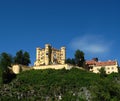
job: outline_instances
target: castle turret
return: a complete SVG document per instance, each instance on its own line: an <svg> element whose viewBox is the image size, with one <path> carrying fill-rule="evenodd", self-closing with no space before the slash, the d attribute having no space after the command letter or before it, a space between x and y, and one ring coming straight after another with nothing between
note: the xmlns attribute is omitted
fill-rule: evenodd
<svg viewBox="0 0 120 101"><path fill-rule="evenodd" d="M46 44L45 46L46 47L41 49L39 48L40 47L36 48L36 60L34 64L35 66L48 65L53 64L51 63L56 64L65 64L66 54L66 48L65 47L61 47L61 49L60 50L53 48L50 44Z"/></svg>
<svg viewBox="0 0 120 101"><path fill-rule="evenodd" d="M36 60L34 64L34 65L39 66L40 58L40 48L38 48L40 47L36 48Z"/></svg>
<svg viewBox="0 0 120 101"><path fill-rule="evenodd" d="M46 44L45 47L45 65L49 65L50 63L50 53L51 45L50 44Z"/></svg>
<svg viewBox="0 0 120 101"><path fill-rule="evenodd" d="M36 60L39 61L40 59L40 48L36 48Z"/></svg>
<svg viewBox="0 0 120 101"><path fill-rule="evenodd" d="M61 64L65 64L66 54L66 48L65 47L61 47Z"/></svg>

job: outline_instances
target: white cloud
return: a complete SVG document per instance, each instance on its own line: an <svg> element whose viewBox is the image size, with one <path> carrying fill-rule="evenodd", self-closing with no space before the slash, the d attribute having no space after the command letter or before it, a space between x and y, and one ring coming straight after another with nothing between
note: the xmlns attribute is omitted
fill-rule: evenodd
<svg viewBox="0 0 120 101"><path fill-rule="evenodd" d="M78 49L82 50L82 51L94 54L99 54L109 52L111 46L111 42L109 42L103 37L99 35L85 35L81 37L78 37L72 40L70 44L71 48L75 50Z"/></svg>

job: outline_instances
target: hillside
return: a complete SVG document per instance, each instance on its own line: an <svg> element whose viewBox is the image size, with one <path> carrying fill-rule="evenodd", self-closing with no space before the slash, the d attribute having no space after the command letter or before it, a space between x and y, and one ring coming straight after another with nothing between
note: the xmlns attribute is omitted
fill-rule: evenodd
<svg viewBox="0 0 120 101"><path fill-rule="evenodd" d="M75 69L67 70L64 69L60 70L54 70L50 69L46 70L32 70L24 72L23 72L16 77L11 83L2 85L1 83L0 88L0 99L3 100L16 101L14 100L31 101L119 101L120 97L120 75L118 74L113 74L106 76L108 77L100 78L99 74L96 74L82 70L77 69L73 68Z"/></svg>

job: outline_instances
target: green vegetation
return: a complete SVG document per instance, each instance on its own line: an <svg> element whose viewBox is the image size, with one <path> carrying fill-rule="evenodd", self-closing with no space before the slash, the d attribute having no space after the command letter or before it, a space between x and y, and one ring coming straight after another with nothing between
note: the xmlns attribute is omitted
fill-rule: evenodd
<svg viewBox="0 0 120 101"><path fill-rule="evenodd" d="M30 57L29 53L25 51L24 53L21 49L20 51L17 52L15 57L14 58L14 63L16 64L20 64L28 66L29 64L30 62L31 64Z"/></svg>
<svg viewBox="0 0 120 101"><path fill-rule="evenodd" d="M74 58L70 59L72 58L68 58L67 60L66 58L66 63L70 64L75 65L75 59Z"/></svg>
<svg viewBox="0 0 120 101"><path fill-rule="evenodd" d="M10 68L13 61L12 60L12 56L4 52L1 54L0 55L0 73L1 77L0 82L5 83L9 83L11 81L12 77L14 77L12 73L10 73L10 69L9 71L8 66Z"/></svg>
<svg viewBox="0 0 120 101"><path fill-rule="evenodd" d="M12 56L4 52L1 54L0 55L0 66L2 70L5 70L9 67L7 66L11 67L12 61Z"/></svg>
<svg viewBox="0 0 120 101"><path fill-rule="evenodd" d="M83 67L84 65L85 60L84 57L84 52L78 49L77 51L76 49L75 56L75 61L78 66Z"/></svg>
<svg viewBox="0 0 120 101"><path fill-rule="evenodd" d="M107 76L105 69L105 67L101 67L103 68L99 69L101 79L102 78L103 78Z"/></svg>
<svg viewBox="0 0 120 101"><path fill-rule="evenodd" d="M1 84L0 87L0 95L1 95L0 99L3 100L8 100L13 101L13 100L32 101L119 101L120 97L120 74L114 74L114 73L103 78L100 77L100 74L96 74L82 70L73 68L74 69L68 70L63 69L61 70L54 70L50 69L44 70L33 70L22 72L21 74L17 75L16 79L14 79L11 83L7 84Z"/></svg>
<svg viewBox="0 0 120 101"><path fill-rule="evenodd" d="M71 59L71 58L66 59L66 63L68 63L79 66L80 67L84 67L85 64L83 63L85 63L84 52L78 49L78 50L75 51L74 58Z"/></svg>
<svg viewBox="0 0 120 101"><path fill-rule="evenodd" d="M5 52L1 53L0 56L0 76L1 74L0 82L4 83L8 83L11 82L12 79L16 77L16 75L12 72L13 71L9 69L12 67L12 64L18 64L27 65L28 66L30 62L30 57L28 52L24 52L21 50L17 52L15 57L13 57L9 54Z"/></svg>
<svg viewBox="0 0 120 101"><path fill-rule="evenodd" d="M120 99L120 72L117 74L113 73L109 75L107 75L103 67L100 70L100 74L95 74L87 71L74 68L70 70L61 69L61 70L48 69L44 70L32 70L23 72L17 76L11 72L13 71L7 68L12 66L10 65L16 63L18 64L29 65L30 61L30 57L28 52L24 52L21 50L17 52L15 57L14 58L10 55L6 53L5 52L0 55L0 101L19 101L17 100L24 101L119 101ZM75 64L78 66L83 66L84 68L84 61L85 61L83 52L79 50L78 49L75 53L75 58L73 59L67 59L66 62L68 63Z"/></svg>

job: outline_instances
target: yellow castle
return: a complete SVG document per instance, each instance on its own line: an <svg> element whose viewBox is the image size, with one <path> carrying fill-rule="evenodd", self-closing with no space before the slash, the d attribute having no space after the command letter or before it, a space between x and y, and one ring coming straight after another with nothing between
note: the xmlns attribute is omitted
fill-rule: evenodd
<svg viewBox="0 0 120 101"><path fill-rule="evenodd" d="M53 48L50 44L46 44L45 46L46 47L42 49L40 48L36 48L36 60L34 64L36 66L48 65L57 64L65 64L66 56L66 48L64 47L60 47L62 48L58 50L58 49Z"/></svg>

